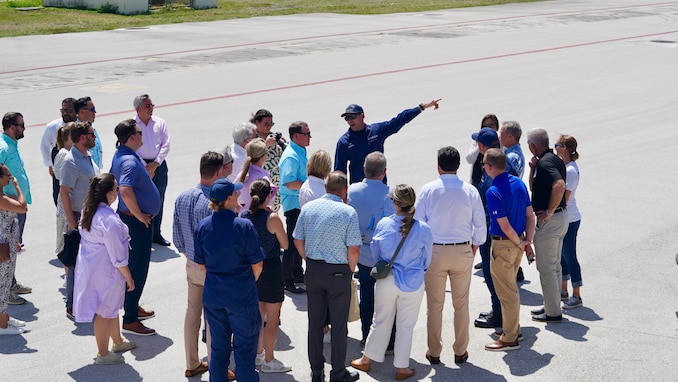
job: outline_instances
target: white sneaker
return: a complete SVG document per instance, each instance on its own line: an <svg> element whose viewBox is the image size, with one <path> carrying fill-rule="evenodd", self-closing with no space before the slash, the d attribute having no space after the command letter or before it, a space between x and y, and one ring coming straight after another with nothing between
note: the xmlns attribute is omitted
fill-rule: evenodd
<svg viewBox="0 0 678 382"><path fill-rule="evenodd" d="M287 366L280 361L274 358L270 362L266 362L261 365L261 372L266 373L281 373L291 371L292 369L291 367Z"/></svg>
<svg viewBox="0 0 678 382"><path fill-rule="evenodd" d="M11 326L19 328L20 327L24 327L26 324L26 322L12 317L10 317L8 322Z"/></svg>
<svg viewBox="0 0 678 382"><path fill-rule="evenodd" d="M106 365L124 363L124 357L120 354L112 352L109 352L106 356L102 356L98 354L96 358L95 363L101 365Z"/></svg>
<svg viewBox="0 0 678 382"><path fill-rule="evenodd" d="M258 367L264 364L265 362L265 352L263 349L262 352L256 355L255 364Z"/></svg>
<svg viewBox="0 0 678 382"><path fill-rule="evenodd" d="M0 336L5 335L15 335L23 333L24 331L23 329L15 327L11 325L8 325L8 327L3 329L4 328L0 328Z"/></svg>
<svg viewBox="0 0 678 382"><path fill-rule="evenodd" d="M127 351L135 348L136 346L136 342L123 340L123 342L119 345L113 343L112 348L112 352L117 353L119 353Z"/></svg>

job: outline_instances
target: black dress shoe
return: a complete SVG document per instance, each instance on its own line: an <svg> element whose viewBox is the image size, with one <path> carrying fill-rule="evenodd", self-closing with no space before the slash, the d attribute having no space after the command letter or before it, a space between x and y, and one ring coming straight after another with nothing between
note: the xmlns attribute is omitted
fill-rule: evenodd
<svg viewBox="0 0 678 382"><path fill-rule="evenodd" d="M540 315L545 313L545 311L544 307L540 307L542 308L539 308L531 310L531 314L534 315Z"/></svg>
<svg viewBox="0 0 678 382"><path fill-rule="evenodd" d="M519 267L517 274L516 281L519 282L523 282L525 279L524 274L522 268L523 267Z"/></svg>
<svg viewBox="0 0 678 382"><path fill-rule="evenodd" d="M544 313L545 314L533 315L532 318L533 321L551 323L558 323L562 322L562 315L556 316L549 316Z"/></svg>
<svg viewBox="0 0 678 382"><path fill-rule="evenodd" d="M502 318L493 314L488 316L476 319L474 322L474 326L481 328L492 328L501 327L502 325Z"/></svg>
<svg viewBox="0 0 678 382"><path fill-rule="evenodd" d="M435 357L431 355L427 352L425 357L432 365L439 364L440 364L440 357Z"/></svg>
<svg viewBox="0 0 678 382"><path fill-rule="evenodd" d="M335 379L330 379L330 382L350 382L355 381L359 379L359 375L358 372L351 372L347 370L346 370L342 377Z"/></svg>
<svg viewBox="0 0 678 382"><path fill-rule="evenodd" d="M321 374L314 374L313 373L311 382L325 382L325 377L324 373L319 373Z"/></svg>
<svg viewBox="0 0 678 382"><path fill-rule="evenodd" d="M302 287L299 287L293 284L286 284L284 288L287 291L294 294L301 294L306 293L306 289Z"/></svg>
<svg viewBox="0 0 678 382"><path fill-rule="evenodd" d="M153 243L155 243L164 246L170 246L171 244L170 242L163 237L162 236L158 236L153 239Z"/></svg>
<svg viewBox="0 0 678 382"><path fill-rule="evenodd" d="M493 311L491 309L490 311L482 312L479 314L479 318L483 318L493 315Z"/></svg>

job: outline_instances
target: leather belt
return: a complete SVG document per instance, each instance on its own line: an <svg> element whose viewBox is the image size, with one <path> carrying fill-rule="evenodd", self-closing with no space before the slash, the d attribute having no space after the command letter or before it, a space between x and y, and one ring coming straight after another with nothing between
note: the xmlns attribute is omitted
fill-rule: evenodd
<svg viewBox="0 0 678 382"><path fill-rule="evenodd" d="M466 245L470 244L470 241L465 241L467 242L453 243L433 243L433 245L442 246L451 246Z"/></svg>
<svg viewBox="0 0 678 382"><path fill-rule="evenodd" d="M494 240L499 240L497 241L506 240L510 240L508 237L495 235L491 235L491 239ZM523 234L518 237L522 240L525 238L525 234Z"/></svg>
<svg viewBox="0 0 678 382"><path fill-rule="evenodd" d="M559 207L554 210L554 214L557 213L559 213L566 210L566 207Z"/></svg>

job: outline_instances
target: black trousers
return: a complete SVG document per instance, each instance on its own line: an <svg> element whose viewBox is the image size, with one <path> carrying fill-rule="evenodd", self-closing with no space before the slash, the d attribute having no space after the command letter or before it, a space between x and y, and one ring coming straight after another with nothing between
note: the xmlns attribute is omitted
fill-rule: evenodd
<svg viewBox="0 0 678 382"><path fill-rule="evenodd" d="M292 209L284 213L286 219L288 240L289 242L288 249L284 251L283 258L283 280L286 285L290 285L295 283L295 280L303 280L303 276L302 259L298 252L296 247L294 244L293 232L296 226L298 218L300 213L300 209Z"/></svg>
<svg viewBox="0 0 678 382"><path fill-rule="evenodd" d="M346 370L345 363L347 347L347 324L351 295L351 281L352 273L347 264L330 264L323 261L307 259L306 272L306 281L308 308L308 356L313 375L319 375L323 372L325 360L323 352L323 329L329 308L331 331L331 369L330 380L342 378Z"/></svg>
<svg viewBox="0 0 678 382"><path fill-rule="evenodd" d="M167 188L168 180L168 171L167 162L163 160L163 163L156 169L154 177L151 179L158 189L160 196L160 209L159 213L155 216L153 218L151 225L153 229L153 239L161 237L161 225L162 221L164 204L165 194ZM145 162L149 163L152 161L147 161Z"/></svg>

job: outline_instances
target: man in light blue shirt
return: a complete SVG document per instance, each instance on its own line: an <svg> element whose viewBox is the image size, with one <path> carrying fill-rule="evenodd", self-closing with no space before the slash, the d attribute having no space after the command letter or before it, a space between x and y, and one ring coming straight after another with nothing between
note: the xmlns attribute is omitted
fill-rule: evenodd
<svg viewBox="0 0 678 382"><path fill-rule="evenodd" d="M522 134L522 130L520 124L515 121L504 121L499 131L499 138L501 145L504 149L507 161L506 165L506 169L510 174L522 179L524 173L525 159L522 149L519 142Z"/></svg>
<svg viewBox="0 0 678 382"><path fill-rule="evenodd" d="M361 344L364 345L370 330L374 311L374 287L376 280L369 275L377 261L371 254L370 243L378 222L384 217L395 213L392 202L388 196L390 187L383 183L386 173L386 157L380 152L376 151L367 155L363 167L365 178L360 182L351 184L348 189L347 203L354 208L358 214L362 243L358 264L360 287L360 314L362 329L362 337Z"/></svg>
<svg viewBox="0 0 678 382"><path fill-rule="evenodd" d="M332 368L330 380L355 381L359 377L357 372L349 372L345 366L347 343L347 324L351 293L351 278L360 254L361 238L358 217L355 209L343 203L347 193L348 183L346 174L340 171L333 171L328 177L326 183L327 194L304 205L299 216L293 235L295 245L301 257L307 261L305 277L308 295L308 354L312 372L312 382L324 381L323 328L326 322L328 309L331 328L331 362Z"/></svg>
<svg viewBox="0 0 678 382"><path fill-rule="evenodd" d="M287 225L287 233L289 242L294 241L292 237L300 211L299 190L307 177L307 158L306 149L310 144L311 134L307 123L302 121L292 122L289 128L290 143L285 149L279 162L280 172L280 187L281 201ZM296 286L295 283L304 283L302 260L294 245L290 245L288 249L284 251L283 260L283 280L287 291L297 294L306 293L305 288Z"/></svg>

